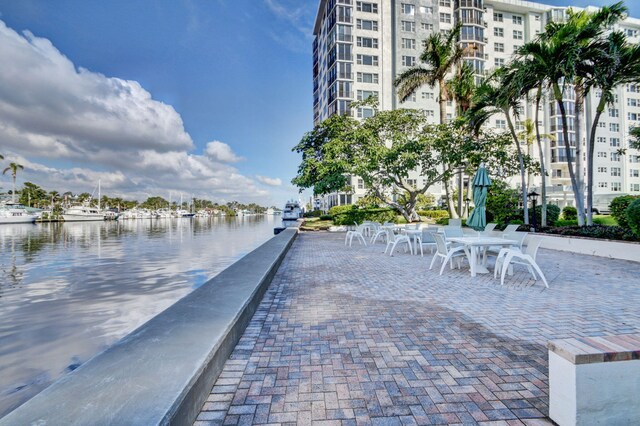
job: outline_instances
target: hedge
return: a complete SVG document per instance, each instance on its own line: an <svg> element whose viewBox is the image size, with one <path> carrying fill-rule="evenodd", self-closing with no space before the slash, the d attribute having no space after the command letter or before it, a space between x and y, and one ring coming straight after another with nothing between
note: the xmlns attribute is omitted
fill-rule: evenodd
<svg viewBox="0 0 640 426"><path fill-rule="evenodd" d="M628 224L630 228L639 239L640 237L640 197L629 204L626 210L626 217Z"/></svg>
<svg viewBox="0 0 640 426"><path fill-rule="evenodd" d="M312 211L304 212L303 217L308 218L322 217L323 213L321 210L314 210Z"/></svg>
<svg viewBox="0 0 640 426"><path fill-rule="evenodd" d="M417 212L419 216L434 219L448 218L450 216L449 215L448 211L444 210L422 210Z"/></svg>
<svg viewBox="0 0 640 426"><path fill-rule="evenodd" d="M575 207L571 206L565 206L562 210L562 215L563 219L569 221L573 220L577 220L577 210Z"/></svg>
<svg viewBox="0 0 640 426"><path fill-rule="evenodd" d="M394 221L396 218L396 214L395 210L388 208L364 209L359 209L354 206L337 206L330 209L330 211L335 225L353 225L354 222L361 223L367 220L381 223ZM336 209L336 207L341 207L340 209Z"/></svg>
<svg viewBox="0 0 640 426"><path fill-rule="evenodd" d="M613 199L610 204L611 215L615 218L619 226L628 229L629 225L627 221L627 217L626 212L628 206L639 197L628 195L624 195Z"/></svg>
<svg viewBox="0 0 640 426"><path fill-rule="evenodd" d="M638 241L640 238L636 237L630 229L626 229L619 226L614 226L595 225L587 227L573 226L551 228L545 228L540 231L550 234L572 236L578 236L594 238L615 240Z"/></svg>

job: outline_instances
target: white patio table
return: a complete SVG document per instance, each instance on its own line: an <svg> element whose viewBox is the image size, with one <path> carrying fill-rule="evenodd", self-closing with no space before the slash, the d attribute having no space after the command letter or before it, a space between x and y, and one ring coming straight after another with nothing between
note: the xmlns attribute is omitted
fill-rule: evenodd
<svg viewBox="0 0 640 426"><path fill-rule="evenodd" d="M480 236L466 237L453 237L446 239L449 241L465 245L468 249L467 251L470 265L471 276L475 277L477 273L488 273L489 271L480 259L481 248L488 246L507 246L517 245L516 241L503 238L494 237Z"/></svg>
<svg viewBox="0 0 640 426"><path fill-rule="evenodd" d="M421 240L422 234L422 230L410 229L403 229L402 232L408 236L414 243L414 252L417 256L418 252L417 250L418 246L418 241Z"/></svg>

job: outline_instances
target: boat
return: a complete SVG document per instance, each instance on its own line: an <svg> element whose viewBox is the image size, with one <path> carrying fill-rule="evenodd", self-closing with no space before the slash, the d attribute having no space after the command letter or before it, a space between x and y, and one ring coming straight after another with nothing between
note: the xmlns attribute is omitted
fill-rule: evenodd
<svg viewBox="0 0 640 426"><path fill-rule="evenodd" d="M62 216L65 222L90 221L105 221L105 213L97 208L86 205L78 205L76 206L72 206L64 210Z"/></svg>
<svg viewBox="0 0 640 426"><path fill-rule="evenodd" d="M195 216L195 213L193 213L187 210L181 209L176 210L177 217L186 217L190 218Z"/></svg>
<svg viewBox="0 0 640 426"><path fill-rule="evenodd" d="M301 210L299 202L295 201L290 201L285 204L284 209L282 213L282 220L298 220L301 216Z"/></svg>
<svg viewBox="0 0 640 426"><path fill-rule="evenodd" d="M18 203L8 202L7 203L0 205L0 224L32 223L34 223L39 216L38 214L28 211L26 206Z"/></svg>

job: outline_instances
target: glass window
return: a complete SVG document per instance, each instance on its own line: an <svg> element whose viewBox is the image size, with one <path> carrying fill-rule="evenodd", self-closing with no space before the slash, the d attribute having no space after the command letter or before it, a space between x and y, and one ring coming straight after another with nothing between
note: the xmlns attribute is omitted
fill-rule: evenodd
<svg viewBox="0 0 640 426"><path fill-rule="evenodd" d="M357 99L360 100L365 100L370 98L371 97L377 98L379 97L379 93L378 91L358 90L357 93Z"/></svg>
<svg viewBox="0 0 640 426"><path fill-rule="evenodd" d="M412 4L410 4L402 3L401 6L402 13L408 15L414 15L415 11L415 6Z"/></svg>
<svg viewBox="0 0 640 426"><path fill-rule="evenodd" d="M355 4L357 5L357 10L363 12L374 13L378 13L378 5L374 3L364 2L359 1Z"/></svg>
<svg viewBox="0 0 640 426"><path fill-rule="evenodd" d="M421 14L433 14L433 7L421 6L420 6L419 10Z"/></svg>
<svg viewBox="0 0 640 426"><path fill-rule="evenodd" d="M372 83L377 84L379 80L378 74L376 73L366 73L358 72L357 75L357 81L361 83Z"/></svg>
<svg viewBox="0 0 640 426"><path fill-rule="evenodd" d="M444 7L451 7L451 1L449 0L439 0L439 6Z"/></svg>
<svg viewBox="0 0 640 426"><path fill-rule="evenodd" d="M634 178L640 177L640 169L630 169L630 177L636 177Z"/></svg>
<svg viewBox="0 0 640 426"><path fill-rule="evenodd" d="M599 151L601 152L597 152L597 157L600 158L607 158L607 153L605 152Z"/></svg>
<svg viewBox="0 0 640 426"><path fill-rule="evenodd" d="M621 168L619 167L612 167L611 170L611 176L613 177L617 177L621 176Z"/></svg>
<svg viewBox="0 0 640 426"><path fill-rule="evenodd" d="M432 92L422 92L421 94L421 98L424 99L434 99L434 93Z"/></svg>
<svg viewBox="0 0 640 426"><path fill-rule="evenodd" d="M421 23L421 28L424 30L433 31L434 27L434 25L429 23Z"/></svg>
<svg viewBox="0 0 640 426"><path fill-rule="evenodd" d="M402 21L401 24L402 31L409 32L415 32L415 22L411 21Z"/></svg>
<svg viewBox="0 0 640 426"><path fill-rule="evenodd" d="M377 66L378 64L378 56L374 55L366 55L358 54L357 57L357 63L363 65L368 65Z"/></svg>
<svg viewBox="0 0 640 426"><path fill-rule="evenodd" d="M415 64L415 57L413 56L402 56L402 65L405 66L414 66Z"/></svg>
<svg viewBox="0 0 640 426"><path fill-rule="evenodd" d="M620 138L610 138L610 146L613 147L620 147Z"/></svg>
<svg viewBox="0 0 640 426"><path fill-rule="evenodd" d="M504 52L504 43L494 43L494 48L495 52Z"/></svg>
<svg viewBox="0 0 640 426"><path fill-rule="evenodd" d="M415 49L416 47L416 40L414 39L406 38L402 38L402 48L407 49Z"/></svg>
<svg viewBox="0 0 640 426"><path fill-rule="evenodd" d="M360 118L366 118L373 117L374 113L374 110L370 108L358 108L357 111L357 117Z"/></svg>
<svg viewBox="0 0 640 426"><path fill-rule="evenodd" d="M494 27L494 36L499 37L504 37L504 29L499 27Z"/></svg>
<svg viewBox="0 0 640 426"><path fill-rule="evenodd" d="M503 22L503 14L501 13L494 12L493 16L493 20L496 22Z"/></svg>
<svg viewBox="0 0 640 426"><path fill-rule="evenodd" d="M609 126L609 130L612 132L619 132L619 124L617 123L610 123Z"/></svg>
<svg viewBox="0 0 640 426"><path fill-rule="evenodd" d="M628 98L627 101L627 105L629 106L633 106L633 107L637 106L637 99L633 98Z"/></svg>
<svg viewBox="0 0 640 426"><path fill-rule="evenodd" d="M612 182L611 185L611 191L616 192L620 192L622 188L621 187L621 183L619 182Z"/></svg>
<svg viewBox="0 0 640 426"><path fill-rule="evenodd" d="M619 110L615 108L610 108L609 111L609 116L612 117L619 117Z"/></svg>
<svg viewBox="0 0 640 426"><path fill-rule="evenodd" d="M522 25L523 21L523 17L514 15L512 16L513 24L518 25Z"/></svg>
<svg viewBox="0 0 640 426"><path fill-rule="evenodd" d="M378 48L378 40L377 38L357 37L357 46L361 47L370 48Z"/></svg>
<svg viewBox="0 0 640 426"><path fill-rule="evenodd" d="M378 31L378 22L373 20L367 20L357 19L357 27L358 29L367 30Z"/></svg>
<svg viewBox="0 0 640 426"><path fill-rule="evenodd" d="M640 183L631 183L630 186L630 191L633 192L640 192Z"/></svg>
<svg viewBox="0 0 640 426"><path fill-rule="evenodd" d="M513 30L513 38L516 40L522 40L523 38L523 31L521 30ZM515 46L514 49L515 51Z"/></svg>
<svg viewBox="0 0 640 426"><path fill-rule="evenodd" d="M620 160L620 153L616 152L612 152L611 155L611 161L614 161L619 162Z"/></svg>
<svg viewBox="0 0 640 426"><path fill-rule="evenodd" d="M440 22L445 23L451 23L451 14L447 13L440 13Z"/></svg>
<svg viewBox="0 0 640 426"><path fill-rule="evenodd" d="M505 62L504 58L495 58L494 60L494 64L496 67L500 67L504 66Z"/></svg>
<svg viewBox="0 0 640 426"><path fill-rule="evenodd" d="M597 170L600 173L606 173L607 171L607 167L598 167Z"/></svg>
<svg viewBox="0 0 640 426"><path fill-rule="evenodd" d="M496 121L496 128L501 129L506 129L506 120L503 120L499 119L497 120Z"/></svg>

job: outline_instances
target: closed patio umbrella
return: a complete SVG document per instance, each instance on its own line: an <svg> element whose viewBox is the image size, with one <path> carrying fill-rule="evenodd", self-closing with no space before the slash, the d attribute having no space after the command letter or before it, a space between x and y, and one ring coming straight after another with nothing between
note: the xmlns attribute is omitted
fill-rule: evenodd
<svg viewBox="0 0 640 426"><path fill-rule="evenodd" d="M468 226L478 231L484 231L486 224L486 203L488 188L491 184L491 181L483 162L478 170L473 180L473 199L475 207L466 222Z"/></svg>

